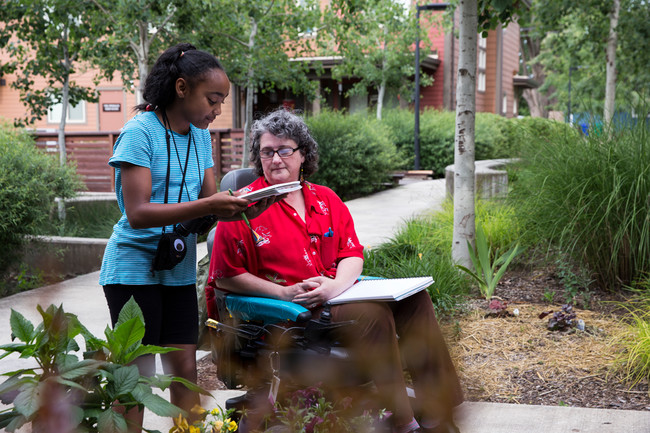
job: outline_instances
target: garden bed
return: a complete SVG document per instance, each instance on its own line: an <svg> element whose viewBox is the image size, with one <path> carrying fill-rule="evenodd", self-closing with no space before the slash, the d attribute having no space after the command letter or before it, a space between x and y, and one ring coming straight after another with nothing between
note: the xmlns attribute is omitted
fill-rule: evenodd
<svg viewBox="0 0 650 433"><path fill-rule="evenodd" d="M486 318L485 301L481 299L470 300L464 313L458 317L444 321L442 325L468 401L475 401L632 410L650 410L650 400L647 381L633 386L622 382L622 377L608 368L613 362L618 349L610 343L614 334L621 327L615 301L620 300L610 293L592 293L590 310L576 309L577 318L585 321L585 331L552 332L546 329L547 318L539 319L539 312L561 309L563 293L559 282L552 269L541 271L517 271L508 273L496 290L497 295L509 302L509 312L518 309L519 315L500 318ZM226 389L216 377L216 368L207 356L199 362L199 384L209 389ZM545 302L554 292L553 303Z"/></svg>

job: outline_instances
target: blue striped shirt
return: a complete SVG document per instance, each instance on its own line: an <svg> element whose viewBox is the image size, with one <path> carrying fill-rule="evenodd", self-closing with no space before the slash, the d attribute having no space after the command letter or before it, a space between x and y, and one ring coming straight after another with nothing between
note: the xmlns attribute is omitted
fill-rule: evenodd
<svg viewBox="0 0 650 433"><path fill-rule="evenodd" d="M162 227L141 229L133 229L129 224L125 214L120 163L125 162L150 169L152 178L152 188L150 203L164 203L165 185L167 169L167 148L164 127L154 112L144 112L137 115L126 124L116 142L109 163L115 170L115 188L118 205L122 213L122 217L113 228L113 234L109 240L104 254L99 281L100 285L115 284L144 285L159 284L174 286L193 284L196 282L196 235L192 234L186 238L187 252L184 260L171 270L157 271L152 275L150 268L162 231ZM180 202L197 200L200 192L205 169L213 167L211 140L209 131L191 126L191 139L185 182ZM168 203L178 202L182 176L188 150L189 135L183 135L170 131L170 170ZM174 226L167 226L164 232L171 233Z"/></svg>

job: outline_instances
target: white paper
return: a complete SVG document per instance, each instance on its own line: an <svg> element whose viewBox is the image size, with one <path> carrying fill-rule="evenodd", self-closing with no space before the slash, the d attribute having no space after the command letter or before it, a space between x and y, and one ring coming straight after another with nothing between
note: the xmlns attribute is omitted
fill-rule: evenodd
<svg viewBox="0 0 650 433"><path fill-rule="evenodd" d="M291 192L302 188L302 184L298 181L294 181L267 187L238 196L239 198L243 198L252 201L257 201L265 198L279 195Z"/></svg>
<svg viewBox="0 0 650 433"><path fill-rule="evenodd" d="M434 282L432 277L417 277L390 279L369 279L360 281L338 296L328 301L332 304L337 304L349 302L370 301L398 301L420 291L425 289Z"/></svg>

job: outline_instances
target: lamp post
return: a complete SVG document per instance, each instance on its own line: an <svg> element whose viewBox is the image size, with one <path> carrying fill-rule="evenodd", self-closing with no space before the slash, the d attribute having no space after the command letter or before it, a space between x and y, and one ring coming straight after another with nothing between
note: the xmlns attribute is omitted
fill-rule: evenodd
<svg viewBox="0 0 650 433"><path fill-rule="evenodd" d="M568 92L567 113L567 121L570 125L571 124L573 123L571 117L571 83L572 71L582 68L582 66L570 66L569 68L568 81Z"/></svg>
<svg viewBox="0 0 650 433"><path fill-rule="evenodd" d="M414 170L420 170L420 154L419 137L420 127L419 123L420 109L420 27L419 23L421 10L444 10L450 5L447 3L439 3L433 4L416 5L416 31L415 54L415 110L414 145L414 153L415 157L414 162Z"/></svg>

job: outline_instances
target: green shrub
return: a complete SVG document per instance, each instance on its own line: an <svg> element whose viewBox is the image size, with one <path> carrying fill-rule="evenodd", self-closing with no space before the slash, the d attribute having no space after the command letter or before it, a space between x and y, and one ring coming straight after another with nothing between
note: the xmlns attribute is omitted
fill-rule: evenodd
<svg viewBox="0 0 650 433"><path fill-rule="evenodd" d="M0 255L0 271L4 271L18 256L17 252L22 244L25 235L35 233L38 226L52 217L52 211L55 206L55 197L71 197L75 190L81 188L82 184L73 166L59 167L58 159L46 154L35 147L33 138L25 132L0 123L0 215L0 242L4 246Z"/></svg>
<svg viewBox="0 0 650 433"><path fill-rule="evenodd" d="M313 136L319 145L319 170L310 180L316 183L325 185L331 188L344 200L372 193L382 188L382 184L389 181L389 174L399 166L395 147L388 138L389 132L383 124L376 120L363 114L348 115L340 112L325 111L318 115L307 119L307 123Z"/></svg>
<svg viewBox="0 0 650 433"><path fill-rule="evenodd" d="M443 210L428 216L409 220L389 241L382 244L377 248L366 252L363 274L391 278L431 275L436 283L428 289L437 311L452 311L456 308L457 298L469 292L470 282L455 266L451 257L451 252L453 225L453 203L447 200L443 205ZM500 202L477 201L477 222L482 223L490 246L493 250L500 249L504 251L515 244L519 236L519 225L513 217L513 208Z"/></svg>
<svg viewBox="0 0 650 433"><path fill-rule="evenodd" d="M553 128L548 138L525 141L522 147L522 162L517 171L517 181L513 183L512 197L520 220L526 228L527 244L539 245L547 250L558 249L561 253L570 255L574 261L584 265L602 288L615 288L630 282L650 270L650 168L650 137L644 125L619 130L584 136L580 132L564 128Z"/></svg>
<svg viewBox="0 0 650 433"><path fill-rule="evenodd" d="M67 204L66 209L66 217L64 221L53 219L37 228L36 234L42 235L97 238L105 239L111 236L114 224L119 220L122 215L115 200L104 201L100 200L97 201L81 201Z"/></svg>
<svg viewBox="0 0 650 433"><path fill-rule="evenodd" d="M522 144L531 141L542 140L546 140L553 135L572 128L567 124L543 118L524 117L520 119L510 119L504 122L498 122L499 131L499 140L495 142L491 158L495 159L504 158L515 158L521 156L521 150Z"/></svg>
<svg viewBox="0 0 650 433"><path fill-rule="evenodd" d="M444 177L446 167L454 163L455 112L429 109L423 111L420 116L420 165L422 169L434 170L434 177ZM511 132L511 125L515 120L489 113L477 113L475 124L475 160L502 158L509 158L517 155L512 151L517 147L509 141L517 139ZM396 146L407 168L413 167L414 156L414 115L412 111L395 109L385 111L382 122L390 129L391 139Z"/></svg>

